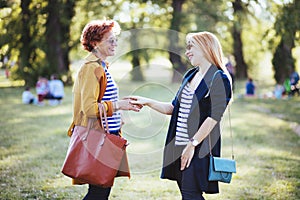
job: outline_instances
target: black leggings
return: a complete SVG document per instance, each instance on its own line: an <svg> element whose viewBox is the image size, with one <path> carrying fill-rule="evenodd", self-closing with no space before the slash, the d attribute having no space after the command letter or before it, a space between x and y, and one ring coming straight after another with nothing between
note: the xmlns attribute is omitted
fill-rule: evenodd
<svg viewBox="0 0 300 200"><path fill-rule="evenodd" d="M109 194L110 196L111 187L105 188L98 186L93 185L89 185L88 192L84 198L82 199L85 200L108 200Z"/></svg>
<svg viewBox="0 0 300 200"><path fill-rule="evenodd" d="M193 191L183 190L181 184L181 182L179 181L177 181L177 184L180 190L180 192L182 196L182 200L205 200L203 196L202 197L202 192L200 191Z"/></svg>

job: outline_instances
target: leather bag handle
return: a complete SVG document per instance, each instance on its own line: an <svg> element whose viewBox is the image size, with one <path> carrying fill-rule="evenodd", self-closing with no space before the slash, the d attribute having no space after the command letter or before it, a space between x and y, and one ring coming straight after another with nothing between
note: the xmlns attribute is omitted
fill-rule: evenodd
<svg viewBox="0 0 300 200"><path fill-rule="evenodd" d="M107 115L104 105L102 103L98 103L99 110L100 116L100 121L102 122L100 122L102 126L107 134L110 134L109 129L107 117ZM104 119L105 126L104 127L103 120Z"/></svg>

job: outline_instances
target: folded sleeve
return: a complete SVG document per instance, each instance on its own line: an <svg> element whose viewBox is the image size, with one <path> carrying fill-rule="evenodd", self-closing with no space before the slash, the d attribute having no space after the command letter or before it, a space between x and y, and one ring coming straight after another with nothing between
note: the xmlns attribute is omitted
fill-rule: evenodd
<svg viewBox="0 0 300 200"><path fill-rule="evenodd" d="M220 121L222 117L231 98L231 86L230 82L228 78L225 74L221 73L218 73L212 81L212 83L210 89L211 110L211 118L212 118L217 121Z"/></svg>

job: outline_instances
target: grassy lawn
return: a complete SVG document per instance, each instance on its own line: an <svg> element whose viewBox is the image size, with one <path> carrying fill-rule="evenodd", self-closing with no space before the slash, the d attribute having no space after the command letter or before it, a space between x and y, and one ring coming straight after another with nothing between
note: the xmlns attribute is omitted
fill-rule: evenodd
<svg viewBox="0 0 300 200"><path fill-rule="evenodd" d="M1 116L0 123L0 199L63 199L69 200L82 199L87 190L87 186L72 186L70 179L61 174L60 170L67 150L69 139L66 134L72 115L72 104L71 87L66 87L66 97L61 105L54 107L47 105L41 107L21 104L21 98L22 88L2 87L0 91ZM204 195L208 199L279 199L300 199L300 137L293 132L291 125L296 123L300 125L300 98L285 100L259 99L241 99L237 98L231 108L234 137L234 150L237 163L237 173L233 177L231 184L220 184L220 194L214 195ZM169 117L163 116L146 108L139 113L124 112L126 123L123 129L124 135L129 141L128 153L132 175L131 179L123 178L117 178L111 194L111 199L117 200L164 199L180 199L180 195L175 182L159 179L162 153L166 132L168 127ZM132 83L125 81L119 82L121 96L132 94L143 95L166 101L171 101L178 86L155 80L144 83ZM224 157L229 157L231 152L228 124L228 112L224 116L222 153Z"/></svg>

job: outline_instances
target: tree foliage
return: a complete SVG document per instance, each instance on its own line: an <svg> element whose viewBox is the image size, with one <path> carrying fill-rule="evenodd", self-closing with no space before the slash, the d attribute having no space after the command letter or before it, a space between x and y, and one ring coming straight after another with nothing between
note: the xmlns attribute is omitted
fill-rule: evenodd
<svg viewBox="0 0 300 200"><path fill-rule="evenodd" d="M69 0L48 1L38 0L34 1L30 0L23 0L21 1L9 1L9 3L2 5L1 10L6 10L6 14L4 17L8 21L1 21L0 26L6 31L4 38L0 41L1 47L1 56L8 56L10 60L15 60L17 64L11 67L12 74L12 78L17 79L23 79L27 85L34 85L39 75L48 77L52 73L67 74L69 70L70 30L71 20L74 14L75 0Z"/></svg>
<svg viewBox="0 0 300 200"><path fill-rule="evenodd" d="M295 60L292 55L292 50L295 46L295 43L298 42L299 44L300 34L300 1L295 1L284 6L277 17L274 25L274 29L278 38L280 38L280 41L275 50L272 62L275 73L274 76L276 82L282 84L286 78L288 78L291 72L295 71Z"/></svg>
<svg viewBox="0 0 300 200"><path fill-rule="evenodd" d="M131 78L134 81L140 81L144 80L144 76L142 71L144 63L148 63L151 57L148 48L146 48L148 41L144 36L145 36L143 29L155 26L156 27L166 28L168 23L169 14L167 10L168 5L163 1L153 1L137 0L139 1L134 1L122 2L128 6L123 6L119 13L116 13L115 18L119 19L118 15L127 14L127 20L121 20L122 27L130 32L129 40L130 46L130 51L126 55L127 59L129 59L132 65ZM160 35L156 35L153 30L149 30L152 32L151 37L153 41L159 40Z"/></svg>
<svg viewBox="0 0 300 200"><path fill-rule="evenodd" d="M122 29L130 32L129 37L123 37L130 45L130 50L122 58L130 61L133 67L132 74L132 80L143 80L143 71L145 64L158 53L170 59L174 71L173 82L182 78L175 75L184 73L190 65L185 58L184 53L185 40L184 35L189 32L208 30L216 34L220 39L226 55L233 53L237 67L237 75L240 79L246 77L258 60L257 51L264 49L260 43L249 42L249 37L263 37L263 33L257 33L248 21L255 19L259 24L262 20L255 17L257 13L253 5L268 4L276 4L272 1L248 0L224 0L220 1L208 0L199 1L195 0L186 1L182 0L121 0L117 1L105 0L92 0L86 1L64 0L47 1L39 0L11 0L9 1L0 1L0 55L2 68L10 67L12 74L11 78L25 80L26 84L33 85L39 76L48 76L53 73L64 75L66 81L70 80L70 62L80 59L87 53L82 50L79 40L82 28L88 21L105 17L117 20L121 25ZM271 13L277 18L272 29L276 34L270 48L275 52L273 62L275 73L275 78L278 83L287 75L289 69L295 68L294 60L291 56L291 51L299 39L299 1L292 2L275 11L268 7L262 7L266 13ZM141 30L150 27L157 27L166 31L157 31L152 28L148 34ZM161 47L155 49L155 44ZM4 62L7 57L10 62ZM263 27L260 23L259 27Z"/></svg>

